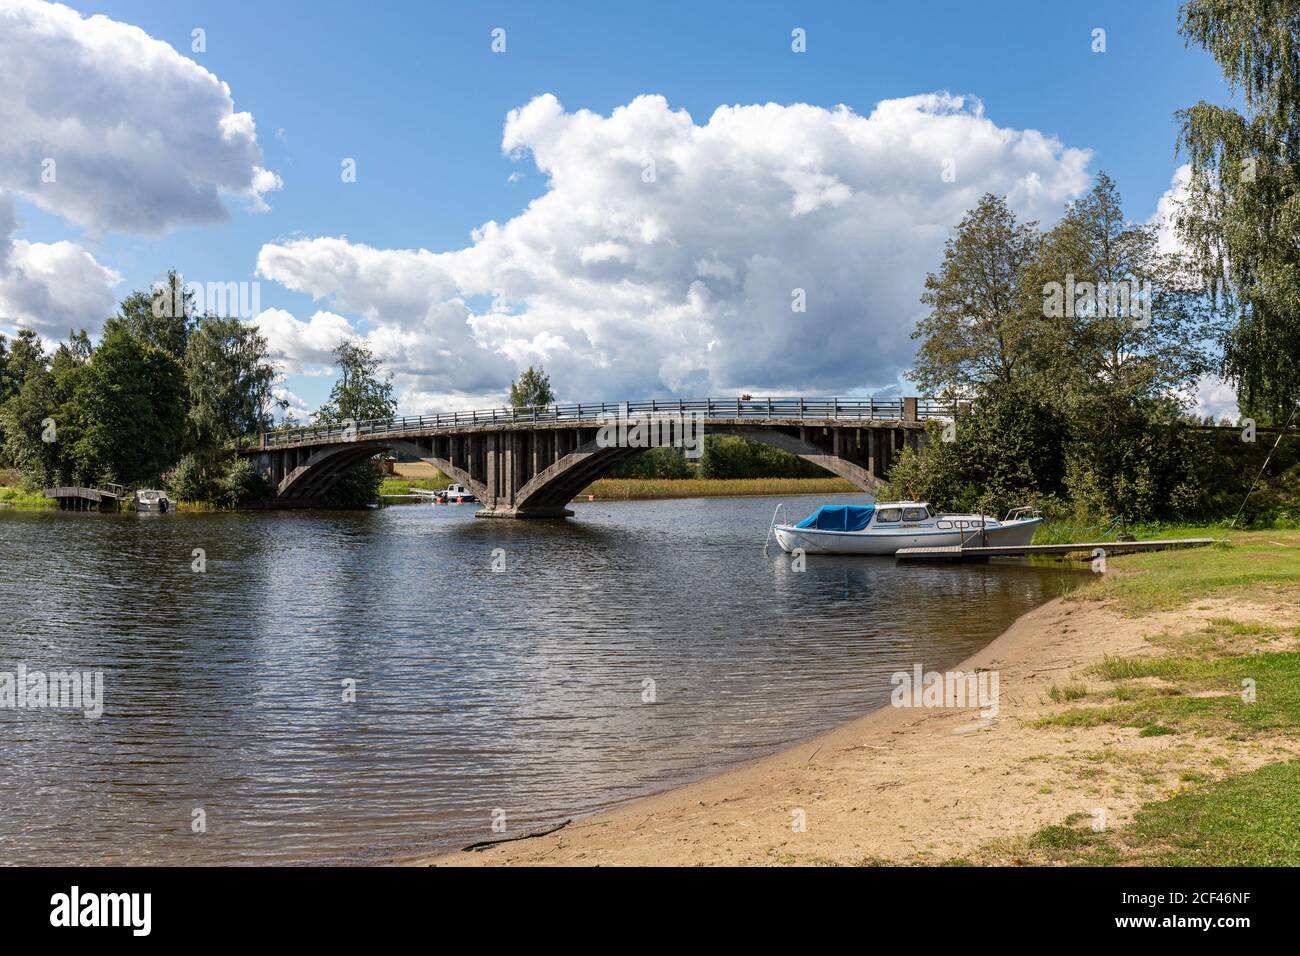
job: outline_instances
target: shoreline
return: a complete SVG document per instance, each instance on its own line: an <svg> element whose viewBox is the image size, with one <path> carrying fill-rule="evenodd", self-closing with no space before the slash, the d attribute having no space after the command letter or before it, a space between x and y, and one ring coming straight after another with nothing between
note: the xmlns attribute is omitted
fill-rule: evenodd
<svg viewBox="0 0 1300 956"><path fill-rule="evenodd" d="M1184 781L1190 768L1207 781L1255 770L1289 747L1276 741L1200 741L1192 748L1179 736L1148 736L1135 727L1113 725L1038 727L1031 722L1071 709L1057 686L1103 660L1155 654L1150 635L1188 634L1228 614L1275 622L1281 609L1203 595L1179 607L1138 615L1122 614L1115 599L1057 598L1024 614L986 646L955 666L955 670L995 669L1000 675L1000 708L996 717L982 717L977 709L880 707L826 732L712 776L581 817L553 833L516 840L478 852L456 851L392 861L405 866L577 865L930 865L958 861L1004 841L1102 811L1109 828L1126 826L1142 806L1184 791L1179 774L1154 774L1149 767L1177 759ZM1105 769L1107 788L1096 779L1096 754L1124 754ZM795 811L803 811L806 831L795 831ZM1285 615L1300 621L1300 609L1289 604Z"/></svg>

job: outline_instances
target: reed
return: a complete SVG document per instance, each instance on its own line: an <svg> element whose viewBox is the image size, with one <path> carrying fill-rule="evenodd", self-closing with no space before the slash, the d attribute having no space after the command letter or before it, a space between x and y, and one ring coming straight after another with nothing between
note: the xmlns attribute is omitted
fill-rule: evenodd
<svg viewBox="0 0 1300 956"><path fill-rule="evenodd" d="M846 480L839 478L758 478L754 479L600 479L592 483L579 495L578 501L594 495L598 500L641 500L710 497L813 495L860 493L858 489Z"/></svg>

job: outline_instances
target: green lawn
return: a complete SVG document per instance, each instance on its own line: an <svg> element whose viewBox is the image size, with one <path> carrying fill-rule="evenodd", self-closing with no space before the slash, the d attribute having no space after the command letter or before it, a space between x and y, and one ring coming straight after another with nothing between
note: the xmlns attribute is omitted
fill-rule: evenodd
<svg viewBox="0 0 1300 956"><path fill-rule="evenodd" d="M1197 598L1245 593L1258 597L1270 590L1300 582L1300 531L1286 530L1224 533L1223 529L1187 527L1163 528L1162 537L1218 537L1226 540L1213 546L1107 557L1109 572L1091 584L1071 592L1070 600L1114 600L1120 612L1135 615L1176 608Z"/></svg>
<svg viewBox="0 0 1300 956"><path fill-rule="evenodd" d="M1258 866L1300 866L1300 760L1273 764L1142 806L1130 825L1116 830L1093 831L1087 814L1075 814L1062 824L1046 827L1024 839L991 846L970 858L952 862L962 864L1008 859L1021 865Z"/></svg>

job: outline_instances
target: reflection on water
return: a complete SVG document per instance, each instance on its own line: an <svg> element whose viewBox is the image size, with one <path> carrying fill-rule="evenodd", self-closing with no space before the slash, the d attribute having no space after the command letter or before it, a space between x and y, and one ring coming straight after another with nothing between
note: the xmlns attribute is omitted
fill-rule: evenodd
<svg viewBox="0 0 1300 956"><path fill-rule="evenodd" d="M789 557L761 548L775 498L581 504L565 523L474 520L472 506L406 506L366 512L131 515L0 512L0 576L7 592L0 627L0 672L28 668L103 670L106 712L97 722L68 711L0 709L0 860L11 863L237 863L390 858L491 838L492 811L504 810L510 831L548 822L689 780L816 733L887 701L892 671L950 666L987 642L1019 614L1071 587L1076 573L1028 566L896 566L891 559L811 556L806 573L791 572ZM809 513L813 500L787 500L785 515ZM193 833L190 820L203 809L208 832ZM192 571L195 548L206 552L206 572ZM490 570L497 548L504 549L505 572ZM346 680L355 681L356 703L343 702Z"/></svg>

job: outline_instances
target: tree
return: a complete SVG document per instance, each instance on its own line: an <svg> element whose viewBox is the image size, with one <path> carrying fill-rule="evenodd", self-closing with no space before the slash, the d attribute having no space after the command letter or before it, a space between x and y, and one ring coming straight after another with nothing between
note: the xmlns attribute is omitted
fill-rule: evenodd
<svg viewBox="0 0 1300 956"><path fill-rule="evenodd" d="M179 360L183 360L197 307L192 293L186 290L181 277L172 269L167 275L167 279L149 292L136 291L127 296L119 305L118 315L107 320L103 332L104 338L124 330L141 341L156 346Z"/></svg>
<svg viewBox="0 0 1300 956"><path fill-rule="evenodd" d="M1125 222L1120 196L1114 182L1103 171L1088 195L1068 205L1064 216L1047 235L1029 271L1028 284L1039 290L1042 321L1056 330L1041 337L1040 365L1048 371L1053 391L1068 398L1073 390L1105 393L1113 400L1176 395L1189 389L1213 364L1204 344L1210 332L1204 289L1179 256L1160 254L1155 227Z"/></svg>
<svg viewBox="0 0 1300 956"><path fill-rule="evenodd" d="M1181 123L1178 145L1188 156L1191 174L1178 227L1225 318L1222 373L1236 387L1242 411L1265 419L1284 420L1300 398L1300 0L1190 0L1181 9L1180 34L1209 51L1220 65L1231 92L1243 95L1245 113L1202 101L1177 113Z"/></svg>
<svg viewBox="0 0 1300 956"><path fill-rule="evenodd" d="M339 372L327 401L316 411L315 422L322 424L334 424L372 419L388 419L394 416L397 405L390 376L382 374L380 363L364 344L344 341L336 347L334 354ZM381 477L372 460L366 460L348 470L335 483L326 497L326 504L339 507L354 507L369 504L377 497Z"/></svg>
<svg viewBox="0 0 1300 956"><path fill-rule="evenodd" d="M56 380L38 337L30 329L22 329L6 362L11 393L0 410L0 431L4 437L4 458L21 470L26 480L34 485L42 486L56 483L60 468L60 450L58 444L58 423L56 415L62 402Z"/></svg>
<svg viewBox="0 0 1300 956"><path fill-rule="evenodd" d="M556 398L548 376L542 367L535 369L530 365L510 387L510 400L512 407L517 409L544 406L554 402Z"/></svg>
<svg viewBox="0 0 1300 956"><path fill-rule="evenodd" d="M381 364L364 344L343 340L333 352L338 371L329 399L316 411L315 422L326 424L373 419L388 419L394 416L397 406L390 375L382 375Z"/></svg>
<svg viewBox="0 0 1300 956"><path fill-rule="evenodd" d="M269 428L271 424L272 390L276 373L267 360L268 352L267 341L255 328L236 319L204 316L188 337L184 362L188 404L188 443L190 448L219 458L248 434Z"/></svg>
<svg viewBox="0 0 1300 956"><path fill-rule="evenodd" d="M989 510L999 513L1032 502L1043 503L1064 495L1067 424L1062 409L1023 384L986 386L977 405L959 412L945 441L945 426L937 422L930 424L926 448L919 454L905 448L890 470L887 487L879 493L884 498L927 501L944 510L968 512Z"/></svg>
<svg viewBox="0 0 1300 956"><path fill-rule="evenodd" d="M1024 288L1025 271L1041 241L1036 222L1020 223L1003 198L986 193L976 208L967 213L945 246L944 259L938 272L927 274L922 302L931 309L911 335L922 340L910 377L929 395L957 394L964 396L990 382L1009 384L1033 373L1032 355L1043 330L1043 323L1034 319L1031 311L1038 303L1037 291Z"/></svg>
<svg viewBox="0 0 1300 956"><path fill-rule="evenodd" d="M60 426L71 431L70 447L65 451L74 479L87 485L109 480L130 484L155 482L180 456L185 424L185 384L183 367L173 355L120 329L106 336L77 376L70 396L62 407Z"/></svg>

